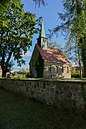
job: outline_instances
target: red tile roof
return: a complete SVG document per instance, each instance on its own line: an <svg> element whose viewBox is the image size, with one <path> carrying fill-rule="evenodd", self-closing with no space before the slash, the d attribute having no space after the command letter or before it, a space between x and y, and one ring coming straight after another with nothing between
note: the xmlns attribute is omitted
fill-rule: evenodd
<svg viewBox="0 0 86 129"><path fill-rule="evenodd" d="M38 49L41 55L44 60L53 61L60 61L64 63L69 64L70 63L66 58L60 49L54 48L48 48L45 50L41 49L37 44L36 46Z"/></svg>

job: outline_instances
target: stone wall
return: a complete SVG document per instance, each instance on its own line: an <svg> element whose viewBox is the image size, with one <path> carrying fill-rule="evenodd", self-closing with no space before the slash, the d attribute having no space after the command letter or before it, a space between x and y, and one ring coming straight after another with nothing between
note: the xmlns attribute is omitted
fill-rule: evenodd
<svg viewBox="0 0 86 129"><path fill-rule="evenodd" d="M12 92L25 96L29 98L34 98L40 101L49 105L51 105L55 106L60 109L63 110L65 109L69 111L69 112L74 111L82 111L85 107L86 109L86 81L74 81L58 80L59 81L47 80L36 79L30 80L23 80L7 79L0 79L0 87L4 88L4 89L9 91Z"/></svg>

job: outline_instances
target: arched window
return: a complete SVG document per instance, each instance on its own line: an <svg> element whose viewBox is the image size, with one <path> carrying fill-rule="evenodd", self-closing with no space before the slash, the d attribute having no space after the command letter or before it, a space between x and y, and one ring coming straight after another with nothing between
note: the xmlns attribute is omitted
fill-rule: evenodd
<svg viewBox="0 0 86 129"><path fill-rule="evenodd" d="M51 68L52 73L55 73L55 67L54 64Z"/></svg>
<svg viewBox="0 0 86 129"><path fill-rule="evenodd" d="M51 64L49 67L49 72L51 72Z"/></svg>
<svg viewBox="0 0 86 129"><path fill-rule="evenodd" d="M69 73L69 67L67 67L67 73Z"/></svg>
<svg viewBox="0 0 86 129"><path fill-rule="evenodd" d="M56 71L58 74L58 66L56 66Z"/></svg>
<svg viewBox="0 0 86 129"><path fill-rule="evenodd" d="M62 65L62 74L64 71L64 67Z"/></svg>

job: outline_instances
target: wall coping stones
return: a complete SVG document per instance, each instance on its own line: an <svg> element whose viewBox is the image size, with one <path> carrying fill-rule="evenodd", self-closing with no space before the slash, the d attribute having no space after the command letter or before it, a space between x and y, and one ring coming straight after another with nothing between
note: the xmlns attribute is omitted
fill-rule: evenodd
<svg viewBox="0 0 86 129"><path fill-rule="evenodd" d="M63 80L59 79L48 79L36 78L22 79L13 79L9 78L3 79L5 78L0 78L0 80L9 80L22 81L37 81L50 82L70 82L74 83L72 82L78 83L78 82L82 83L86 83L86 80L68 80L70 79L66 80L68 79Z"/></svg>

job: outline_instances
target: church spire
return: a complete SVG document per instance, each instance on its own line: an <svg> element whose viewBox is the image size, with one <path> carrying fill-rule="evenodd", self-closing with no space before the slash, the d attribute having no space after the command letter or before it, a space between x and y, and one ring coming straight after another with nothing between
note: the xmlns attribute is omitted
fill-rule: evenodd
<svg viewBox="0 0 86 129"><path fill-rule="evenodd" d="M44 26L43 20L42 22L40 32L39 37L43 37L46 38Z"/></svg>
<svg viewBox="0 0 86 129"><path fill-rule="evenodd" d="M42 20L40 31L39 36L39 38L37 40L39 41L37 42L42 49L47 49L47 39L45 33L44 24Z"/></svg>

